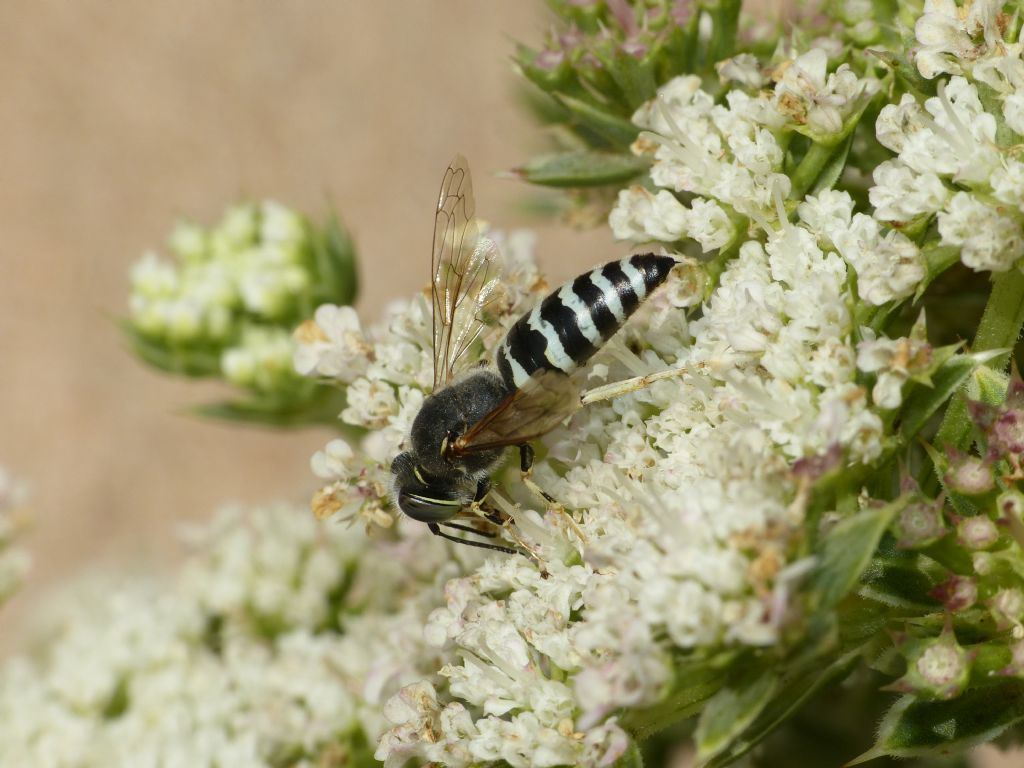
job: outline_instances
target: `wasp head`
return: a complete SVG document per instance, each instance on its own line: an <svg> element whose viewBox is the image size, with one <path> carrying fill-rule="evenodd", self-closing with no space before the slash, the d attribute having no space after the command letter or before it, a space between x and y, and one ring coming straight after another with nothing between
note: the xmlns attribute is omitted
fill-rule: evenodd
<svg viewBox="0 0 1024 768"><path fill-rule="evenodd" d="M428 474L422 465L418 464L412 452L403 452L393 460L391 470L393 477L393 492L395 503L409 517L422 522L442 522L451 519L463 508L475 500L477 493L477 483L457 473L447 477Z"/></svg>

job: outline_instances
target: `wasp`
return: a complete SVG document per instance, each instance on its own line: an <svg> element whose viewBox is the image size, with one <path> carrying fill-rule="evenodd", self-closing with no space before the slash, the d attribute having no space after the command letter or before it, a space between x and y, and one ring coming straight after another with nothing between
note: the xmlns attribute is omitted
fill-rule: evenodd
<svg viewBox="0 0 1024 768"><path fill-rule="evenodd" d="M447 168L441 185L435 217L432 254L433 389L413 421L407 449L392 461L394 501L407 516L427 524L431 533L462 544L512 553L523 553L520 549L454 536L441 527L494 539L498 535L457 521L480 520L480 505L491 490L490 477L509 446L519 448L521 469L526 476L534 460L531 442L555 428L583 404L572 375L600 349L668 276L676 261L673 257L650 254L632 255L596 268L559 287L514 323L494 353L493 363L473 366L468 354L486 326L488 312L500 294L500 257L493 241L479 235L470 172L465 158L458 154ZM483 515L497 527L507 523L496 510Z"/></svg>

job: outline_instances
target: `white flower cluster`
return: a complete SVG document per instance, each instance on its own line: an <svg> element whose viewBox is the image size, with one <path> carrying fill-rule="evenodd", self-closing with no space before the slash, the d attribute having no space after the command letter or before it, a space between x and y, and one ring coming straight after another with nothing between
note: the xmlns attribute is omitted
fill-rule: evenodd
<svg viewBox="0 0 1024 768"><path fill-rule="evenodd" d="M24 485L16 480L4 467L0 466L0 606L15 592L21 583L31 564L31 558L25 550L15 547L16 540L27 525L25 506L27 493Z"/></svg>
<svg viewBox="0 0 1024 768"><path fill-rule="evenodd" d="M1024 164L1016 156L1024 130L1024 60L1021 43L1008 44L1002 40L1002 30L1009 17L1002 16L1003 1L979 0L958 7L950 0L928 0L915 28L920 47L914 58L921 74L932 79L944 73L963 73L936 82L937 95L920 101L909 94L883 108L876 123L877 140L898 156L876 167L870 195L876 218L903 229L935 216L942 245L958 248L962 263L977 271L1007 271L1024 256ZM984 104L979 88L992 94Z"/></svg>
<svg viewBox="0 0 1024 768"><path fill-rule="evenodd" d="M190 533L197 550L172 588L136 583L99 584L89 595L78 594L51 618L51 637L38 659L11 659L0 670L0 765L81 768L131 766L304 766L367 763L367 748L387 726L381 714L384 700L399 687L422 676L423 642L412 628L421 625L446 575L451 575L433 541L395 540L376 544L388 557L366 556L372 546L358 530L319 525L301 508L282 506L249 511L226 510L210 526Z"/></svg>
<svg viewBox="0 0 1024 768"><path fill-rule="evenodd" d="M859 110L878 89L878 81L872 78L859 78L846 62L831 73L827 72L829 55L824 48L816 47L794 59L783 62L776 70L777 81L771 101L773 107L797 126L797 130L816 140L825 141L842 133L845 121Z"/></svg>
<svg viewBox="0 0 1024 768"><path fill-rule="evenodd" d="M1003 32L1010 16L1003 13L1006 0L965 0L958 6L955 0L925 0L922 14L915 24L915 34L919 47L914 54L914 60L922 76L931 79L943 73L961 74L979 67L992 66L992 60L1001 58L1007 54L1007 45L1003 39ZM1019 44L1014 44L1015 52L1019 57Z"/></svg>
<svg viewBox="0 0 1024 768"><path fill-rule="evenodd" d="M700 88L700 78L691 75L675 78L660 89L658 97L640 108L632 117L635 124L648 130L634 144L634 153L654 155L650 179L664 190L655 194L639 186L621 192L609 221L618 239L672 241L695 238L705 250L717 249L735 236L734 212L759 220L773 220L776 215L775 200L788 194L791 182L781 171L784 153L769 127L783 119L757 99L752 99L741 90L731 91L727 106L714 104L714 99ZM671 192L686 192L701 196L688 208L683 206Z"/></svg>
<svg viewBox="0 0 1024 768"><path fill-rule="evenodd" d="M809 197L806 221L774 231L765 245L750 241L728 265L700 320L689 324L681 307L692 304L695 281L681 275L655 294L622 333L601 350L593 372L616 379L687 365L692 373L581 411L568 426L549 435L547 457L536 465L537 480L578 516L579 540L556 512L537 513L538 504L515 483L499 483L501 494L524 502L511 510L522 535L535 546L546 572L523 557L496 556L446 588L446 606L433 612L426 627L426 640L447 662L435 677L405 689L386 709L395 726L382 742L376 756L396 767L409 758L459 766L500 759L514 765L611 764L630 744L612 712L657 703L671 683L673 655L729 643L770 644L777 640L790 585L806 565L789 561L803 511L790 463L841 443L855 460L869 460L881 451L882 421L868 406L867 393L857 385L846 265L833 244L849 228L852 200ZM344 421L373 429L359 450L335 440L313 458L314 472L333 481L314 502L319 510L377 519L386 514L387 463L397 454L431 381L430 329L427 303L420 297L393 310L385 326L364 333L352 312L321 307L314 328L301 329L296 364L310 374L336 378L349 386ZM510 265L505 283L515 298L506 303L485 348L539 296L538 282L525 250L506 242Z"/></svg>
<svg viewBox="0 0 1024 768"><path fill-rule="evenodd" d="M932 348L927 342L923 313L910 336L896 339L879 337L869 328L860 329L863 340L857 346L857 369L876 375L876 382L872 390L872 400L877 407L886 410L898 408L903 401L902 388L911 376L925 374L932 362Z"/></svg>
<svg viewBox="0 0 1024 768"><path fill-rule="evenodd" d="M650 151L652 138L657 149L650 179L662 189L652 193L639 185L622 191L608 221L619 239L673 243L687 237L694 238L705 252L724 247L747 234L736 230L731 211L749 217L768 235L785 217L784 200L790 193L790 178L781 172L785 131L800 131L817 140L832 141L846 130L846 123L878 89L878 80L858 77L845 63L829 74L825 49L815 48L776 67L774 90L752 97L737 88L726 93L726 106L714 104L712 97L699 89L700 80L691 76L677 78L661 88L657 97L634 114L635 124L655 130L655 134L642 134L633 151ZM890 188L873 187L871 200L880 210L873 216L854 212L851 197L827 191L801 204L801 217L827 248L834 248L857 273L859 296L876 305L911 296L926 275L924 259L917 245L905 235L880 223L894 220L886 214L894 207L937 194L932 187L882 164L875 181L886 180ZM680 192L696 195L687 209L675 196Z"/></svg>
<svg viewBox="0 0 1024 768"><path fill-rule="evenodd" d="M637 110L631 120L646 130L633 145L633 152L655 156L649 177L660 190L652 192L638 185L622 191L608 220L617 239L671 243L692 237L705 252L721 248L744 232L737 232L738 218L745 215L766 231L782 214L782 203L791 191L791 180L783 171L786 130L802 132L817 140L833 141L844 132L846 119L857 113L878 89L878 80L858 77L845 63L829 74L826 50L814 48L795 58L786 60L775 69L775 90L751 96L741 89L729 90L722 105L702 89L700 78L692 75L677 77L660 88L657 97ZM750 55L720 66L723 76L756 87L763 81ZM695 195L688 208L680 203L675 193Z"/></svg>
<svg viewBox="0 0 1024 768"><path fill-rule="evenodd" d="M854 211L854 202L847 192L828 190L814 196L808 196L797 207L799 217L819 239L825 247L833 247L856 272L858 296L869 304L877 306L912 295L926 276L925 260L918 246L903 233L883 227L874 216Z"/></svg>

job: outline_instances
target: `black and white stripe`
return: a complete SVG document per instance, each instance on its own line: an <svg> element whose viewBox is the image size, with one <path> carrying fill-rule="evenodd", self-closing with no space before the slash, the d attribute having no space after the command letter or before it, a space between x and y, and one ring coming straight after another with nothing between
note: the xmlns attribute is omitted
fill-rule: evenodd
<svg viewBox="0 0 1024 768"><path fill-rule="evenodd" d="M496 365L508 389L520 388L538 369L559 370L568 374L587 361L628 319L650 293L664 282L676 261L670 257L643 253L612 262L582 275L560 287L515 323L496 352Z"/></svg>

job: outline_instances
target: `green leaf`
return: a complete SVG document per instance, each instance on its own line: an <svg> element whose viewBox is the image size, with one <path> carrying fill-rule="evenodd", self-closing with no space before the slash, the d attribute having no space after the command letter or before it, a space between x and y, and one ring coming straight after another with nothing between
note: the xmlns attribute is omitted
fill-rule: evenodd
<svg viewBox="0 0 1024 768"><path fill-rule="evenodd" d="M925 612L935 610L940 606L937 600L929 595L930 591L948 576L948 572L915 553L899 552L891 555L875 555L864 573L858 594L866 599L894 608L916 612Z"/></svg>
<svg viewBox="0 0 1024 768"><path fill-rule="evenodd" d="M748 676L736 686L721 690L708 701L701 715L695 734L697 749L697 763L702 764L723 751L756 719L775 693L778 683L778 677L773 671L759 673L752 681Z"/></svg>
<svg viewBox="0 0 1024 768"><path fill-rule="evenodd" d="M932 375L932 387L916 386L903 404L900 416L900 433L906 442L916 436L930 418L952 397L977 369L1003 353L1003 350L992 350L987 352L954 355L939 367Z"/></svg>
<svg viewBox="0 0 1024 768"><path fill-rule="evenodd" d="M192 348L176 347L169 341L149 337L141 333L127 320L122 320L118 323L125 334L134 353L145 363L164 372L192 377L209 377L221 375L221 349L212 347L202 348Z"/></svg>
<svg viewBox="0 0 1024 768"><path fill-rule="evenodd" d="M1004 402L1009 384L1010 378L1007 374L984 365L978 369L969 381L965 389L966 396L971 400L994 406L1001 406Z"/></svg>
<svg viewBox="0 0 1024 768"><path fill-rule="evenodd" d="M654 63L650 57L639 59L622 51L619 45L610 41L604 45L598 45L593 50L619 89L626 104L634 111L656 94L657 84L654 77Z"/></svg>
<svg viewBox="0 0 1024 768"><path fill-rule="evenodd" d="M585 187L627 182L645 171L650 166L647 159L626 154L583 151L535 157L523 166L514 170L515 174L534 184L558 187Z"/></svg>
<svg viewBox="0 0 1024 768"><path fill-rule="evenodd" d="M560 92L552 95L570 114L574 123L592 131L613 144L624 148L629 146L636 138L640 129L624 117L587 102Z"/></svg>
<svg viewBox="0 0 1024 768"><path fill-rule="evenodd" d="M343 306L352 304L357 297L359 284L355 249L352 239L336 215L332 213L321 231L310 231L313 253L313 267L317 280L314 287L314 300L318 305L328 303Z"/></svg>
<svg viewBox="0 0 1024 768"><path fill-rule="evenodd" d="M644 764L641 750L634 740L625 753L613 764L612 768L643 768Z"/></svg>
<svg viewBox="0 0 1024 768"><path fill-rule="evenodd" d="M950 267L959 262L960 256L960 248L952 246L943 246L934 241L923 248L921 252L925 259L926 273L924 280L920 283L914 297L915 303L921 298L930 284Z"/></svg>
<svg viewBox="0 0 1024 768"><path fill-rule="evenodd" d="M993 369L1000 371L1005 368L1010 352L1015 346L1024 324L1024 276L1018 268L996 275L972 348L976 354L987 351L995 352L985 362ZM971 445L972 426L963 394L958 394L948 407L935 442L940 445L952 445L964 451Z"/></svg>
<svg viewBox="0 0 1024 768"><path fill-rule="evenodd" d="M818 564L810 579L812 608L819 610L832 608L855 587L868 566L882 536L896 516L909 503L909 496L903 496L877 509L869 509L840 521L829 533L822 543Z"/></svg>
<svg viewBox="0 0 1024 768"><path fill-rule="evenodd" d="M862 649L857 647L829 662L825 659L815 659L814 663L800 665L799 669L783 674L778 692L740 738L734 739L727 749L711 759L704 768L721 768L730 764L754 748L812 697L827 685L846 676L861 656Z"/></svg>
<svg viewBox="0 0 1024 768"><path fill-rule="evenodd" d="M742 0L720 0L704 5L712 19L711 37L708 42L705 63L711 68L716 63L733 56L735 52L740 13L743 5Z"/></svg>
<svg viewBox="0 0 1024 768"><path fill-rule="evenodd" d="M707 700L720 690L728 678L728 665L737 656L735 651L726 651L710 657L702 655L695 659L677 662L675 669L675 679L670 690L661 702L652 706L630 710L624 713L620 722L623 728L633 735L640 742L652 734L699 712Z"/></svg>
<svg viewBox="0 0 1024 768"><path fill-rule="evenodd" d="M278 428L289 428L322 425L344 427L336 416L345 406L345 395L343 391L330 386L318 385L312 391L287 399L281 396L261 398L257 396L248 399L205 404L193 407L191 411L199 416L238 423L248 423Z"/></svg>
<svg viewBox="0 0 1024 768"><path fill-rule="evenodd" d="M846 166L846 162L853 140L853 132L847 139L835 150L826 163L820 170L811 190L811 194L818 194L823 191L832 189L840 178Z"/></svg>
<svg viewBox="0 0 1024 768"><path fill-rule="evenodd" d="M1002 683L968 691L956 698L948 701L923 701L911 696L904 696L897 700L883 719L875 745L848 765L858 765L883 756L902 758L932 755L942 755L965 750L976 745L993 739L1009 727L1024 720L1024 680L1008 679Z"/></svg>

